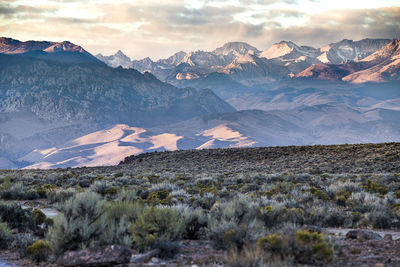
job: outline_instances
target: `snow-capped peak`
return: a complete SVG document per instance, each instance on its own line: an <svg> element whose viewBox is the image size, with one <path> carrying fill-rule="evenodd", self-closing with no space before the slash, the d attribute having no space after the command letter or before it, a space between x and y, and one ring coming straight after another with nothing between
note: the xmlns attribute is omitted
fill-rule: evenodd
<svg viewBox="0 0 400 267"><path fill-rule="evenodd" d="M295 49L299 48L298 47L297 45L290 41L282 41L279 43L277 43L273 45L269 48L260 54L260 57L263 57L269 59L280 57L290 53Z"/></svg>
<svg viewBox="0 0 400 267"><path fill-rule="evenodd" d="M213 51L214 54L219 55L227 55L231 54L240 55L244 55L248 53L251 53L256 54L260 52L258 49L246 43L242 42L228 42L223 45L223 46L218 48Z"/></svg>

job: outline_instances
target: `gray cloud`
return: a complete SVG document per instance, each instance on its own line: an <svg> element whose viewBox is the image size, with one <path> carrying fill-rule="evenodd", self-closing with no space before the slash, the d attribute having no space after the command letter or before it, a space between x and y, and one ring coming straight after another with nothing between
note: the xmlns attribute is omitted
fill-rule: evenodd
<svg viewBox="0 0 400 267"><path fill-rule="evenodd" d="M301 44L305 44L315 46L321 46L332 42L336 42L343 39L350 39L357 40L365 38L400 38L400 8L395 7L389 8L372 9L354 10L339 10L322 13L311 17L306 26L297 26L285 28L273 28L265 29L265 33L269 36L269 42L274 42L278 40L292 40Z"/></svg>
<svg viewBox="0 0 400 267"><path fill-rule="evenodd" d="M24 40L35 39L56 41L69 40L81 45L93 53L101 52L109 54L121 49L133 58L139 58L149 56L153 58L166 57L179 50L211 50L229 41L244 41L264 50L270 45L281 40L291 40L301 45L320 46L343 39L382 38L400 38L400 7L350 10L352 9L334 10L312 15L301 12L295 8L269 8L272 4L283 1L271 0L241 0L239 5L222 2L222 6L206 4L199 8L189 8L182 0L164 1L160 4L151 0L140 3L121 2L116 4L80 1L54 0L54 4L30 6L14 4L0 4L0 31L6 35ZM86 17L70 15L64 12L62 16L55 16L58 10L64 9L74 4L76 9L85 11L93 15ZM281 18L305 21L307 23L293 26L282 25ZM301 0L286 0L286 4L295 4ZM267 8L260 8L256 5L263 5Z"/></svg>

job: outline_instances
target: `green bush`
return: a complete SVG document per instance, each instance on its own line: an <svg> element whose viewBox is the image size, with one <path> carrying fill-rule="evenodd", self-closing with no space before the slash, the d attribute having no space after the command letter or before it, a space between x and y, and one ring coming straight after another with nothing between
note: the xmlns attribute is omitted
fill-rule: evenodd
<svg viewBox="0 0 400 267"><path fill-rule="evenodd" d="M181 214L180 215L183 221L184 228L183 237L186 239L195 240L199 239L205 235L205 228L207 227L208 223L208 219L203 209L199 208L193 210L189 208L189 209L186 210Z"/></svg>
<svg viewBox="0 0 400 267"><path fill-rule="evenodd" d="M257 241L257 246L263 250L266 251L270 251L273 253L279 252L280 253L283 249L283 240L282 235L278 234L269 234L269 235L262 237L260 237Z"/></svg>
<svg viewBox="0 0 400 267"><path fill-rule="evenodd" d="M37 199L41 196L36 192L37 191L31 190L26 187L21 183L17 183L13 185L8 189L4 190L1 193L1 198L5 199L6 200L32 200Z"/></svg>
<svg viewBox="0 0 400 267"><path fill-rule="evenodd" d="M69 188L65 190L63 189L52 191L47 192L47 197L50 203L57 203L57 202L61 203L65 201L70 198L76 194L76 190L73 188Z"/></svg>
<svg viewBox="0 0 400 267"><path fill-rule="evenodd" d="M38 240L38 238L34 235L30 233L19 233L14 236L14 238L15 244L18 251L19 255L23 257L26 256L27 252L27 247L28 247Z"/></svg>
<svg viewBox="0 0 400 267"><path fill-rule="evenodd" d="M55 254L57 255L67 250L72 250L90 247L99 242L105 227L104 223L102 221L102 217L105 211L106 202L96 193L88 191L90 192L79 193L67 200L64 204L60 206L61 213L54 218L54 223L49 229L47 236L47 238Z"/></svg>
<svg viewBox="0 0 400 267"><path fill-rule="evenodd" d="M5 204L1 203L0 206L0 220L7 222L10 228L18 228L18 230L22 231L31 230L35 230L36 227L35 218L31 210L32 209L22 209L21 205L17 204Z"/></svg>
<svg viewBox="0 0 400 267"><path fill-rule="evenodd" d="M384 195L388 193L389 192L389 188L385 186L381 186L370 180L367 180L367 184L363 187L369 192L378 193Z"/></svg>
<svg viewBox="0 0 400 267"><path fill-rule="evenodd" d="M39 209L35 208L33 211L33 216L34 214L35 218L36 225L39 225L46 222L46 218L47 218L45 214Z"/></svg>
<svg viewBox="0 0 400 267"><path fill-rule="evenodd" d="M27 253L31 258L37 262L44 261L46 261L51 251L50 245L45 241L43 240L39 240L35 242L27 248Z"/></svg>
<svg viewBox="0 0 400 267"><path fill-rule="evenodd" d="M153 248L160 242L167 242L177 240L181 237L183 228L182 223L176 211L169 208L153 207L148 207L139 218L137 221L132 224L130 229L132 234L132 237L135 243L135 246L142 251L148 248Z"/></svg>
<svg viewBox="0 0 400 267"><path fill-rule="evenodd" d="M329 244L323 237L322 233L312 232L305 230L299 230L295 232L295 250L296 252L295 257L298 262L302 263L325 262L329 262L333 260L333 248L329 246Z"/></svg>
<svg viewBox="0 0 400 267"><path fill-rule="evenodd" d="M1 222L0 220L0 248L7 248L7 245L11 238L11 232L7 224L8 223Z"/></svg>
<svg viewBox="0 0 400 267"><path fill-rule="evenodd" d="M258 247L269 254L278 255L283 259L285 257L290 256L294 258L295 262L303 264L320 264L330 262L333 260L333 249L325 239L321 233L313 232L306 230L298 230L294 232L284 234L284 236L280 234L272 234L259 238L257 242Z"/></svg>
<svg viewBox="0 0 400 267"><path fill-rule="evenodd" d="M169 199L170 201L169 194L170 194L169 191L165 190L159 190L161 191L156 191L152 192L147 196L146 201L147 202L155 205L160 204L169 204Z"/></svg>
<svg viewBox="0 0 400 267"><path fill-rule="evenodd" d="M105 226L100 238L104 244L119 244L127 246L132 246L132 238L129 232L129 227L132 222L136 221L143 212L144 208L143 204L136 202L117 201L112 203L107 206L102 222Z"/></svg>

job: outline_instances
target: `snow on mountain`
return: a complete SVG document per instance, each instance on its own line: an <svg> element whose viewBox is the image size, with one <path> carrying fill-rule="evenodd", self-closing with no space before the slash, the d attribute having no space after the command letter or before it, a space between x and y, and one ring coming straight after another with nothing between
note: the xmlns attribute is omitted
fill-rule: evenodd
<svg viewBox="0 0 400 267"><path fill-rule="evenodd" d="M96 57L97 58L105 63L110 66L114 68L118 67L120 66L124 68L128 68L131 67L132 63L131 59L127 56L120 50L119 50L113 55L108 56L104 56L101 54L97 54Z"/></svg>
<svg viewBox="0 0 400 267"><path fill-rule="evenodd" d="M186 55L186 53L182 51L180 51L165 59L161 59L157 61L157 63L167 67L170 66L175 66L179 64Z"/></svg>
<svg viewBox="0 0 400 267"><path fill-rule="evenodd" d="M353 73L343 78L344 81L355 83L374 82L381 82L393 80L400 80L400 40L394 40L388 44L384 47L367 57L360 61L369 67Z"/></svg>
<svg viewBox="0 0 400 267"><path fill-rule="evenodd" d="M273 45L266 50L261 53L260 56L268 59L280 57L290 53L291 52L298 46L296 45L292 42L280 41L282 42Z"/></svg>
<svg viewBox="0 0 400 267"><path fill-rule="evenodd" d="M345 39L339 42L330 44L319 49L321 53L318 57L319 60L324 63L339 64L343 63L350 60L361 60L371 54L380 49L392 40L386 39L365 39L358 41Z"/></svg>
<svg viewBox="0 0 400 267"><path fill-rule="evenodd" d="M236 56L248 54L248 53L253 54L257 54L261 52L256 48L246 43L242 42L227 42L229 43L225 43L222 47L217 48L213 51L211 52L217 55L232 55Z"/></svg>
<svg viewBox="0 0 400 267"><path fill-rule="evenodd" d="M285 77L289 74L289 70L282 65L279 61L273 60L269 60L264 58L260 58L255 55L249 54L238 56L238 57L225 67L221 72L226 74L236 81L240 82L245 85L250 85L264 83L270 83L274 81L279 80Z"/></svg>
<svg viewBox="0 0 400 267"><path fill-rule="evenodd" d="M356 64L345 66L332 66L336 65L345 64L350 61L355 62L361 61L378 50L390 41L385 39L366 39L355 41L345 39L339 42L329 44L318 49L308 46L300 46L290 41L282 41L273 45L261 53L257 48L243 42L229 42L210 52L205 51L179 52L166 59L154 61L149 58L131 61L129 66L129 59L122 65L137 69L143 73L147 71L153 74L158 78L179 87L190 86L196 87L201 84L207 87L206 79L213 84L218 82L206 77L217 77L209 74L216 73L223 73L235 82L242 84L244 91L246 87L261 86L279 81L286 81L291 78L304 77L330 79L339 79L353 72L361 70L364 65ZM98 57L111 66L115 66L120 63L113 63ZM219 91L228 92L228 86ZM320 66L325 66L326 74Z"/></svg>

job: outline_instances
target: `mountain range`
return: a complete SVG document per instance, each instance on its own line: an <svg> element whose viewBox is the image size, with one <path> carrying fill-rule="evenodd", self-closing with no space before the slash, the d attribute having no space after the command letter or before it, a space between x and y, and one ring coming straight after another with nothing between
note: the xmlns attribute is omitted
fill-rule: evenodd
<svg viewBox="0 0 400 267"><path fill-rule="evenodd" d="M298 78L311 77L315 79L325 79L340 80L352 83L397 80L398 76L385 73L379 73L379 69L383 68L392 70L392 65L398 71L396 59L399 51L399 41L387 39L366 39L355 41L345 39L339 42L326 45L320 48L315 48L307 46L299 46L290 41L281 41L262 51L246 43L240 42L233 42L227 43L213 51L178 52L167 59L161 59L157 61L153 61L148 57L141 60L131 60L120 51L110 57L105 57L100 54L95 57L114 67L121 66L125 68L134 68L142 72L149 71L161 80L179 86L186 86L203 87L209 83L216 83L220 79L230 79L244 87L264 88L270 84ZM223 91L228 91L229 85ZM224 97L224 92L220 96Z"/></svg>
<svg viewBox="0 0 400 267"><path fill-rule="evenodd" d="M165 59L154 61L149 58L132 60L120 51L111 56L93 55L80 46L69 42L29 41L25 42L3 37L0 40L0 168L47 168L107 165L116 164L125 157L134 154L157 150L194 149L226 147L381 142L400 140L400 92L399 71L400 55L399 40L369 39L358 41L345 40L318 48L297 45L289 40L277 43L263 51L243 42L230 42L212 51L179 52Z"/></svg>

